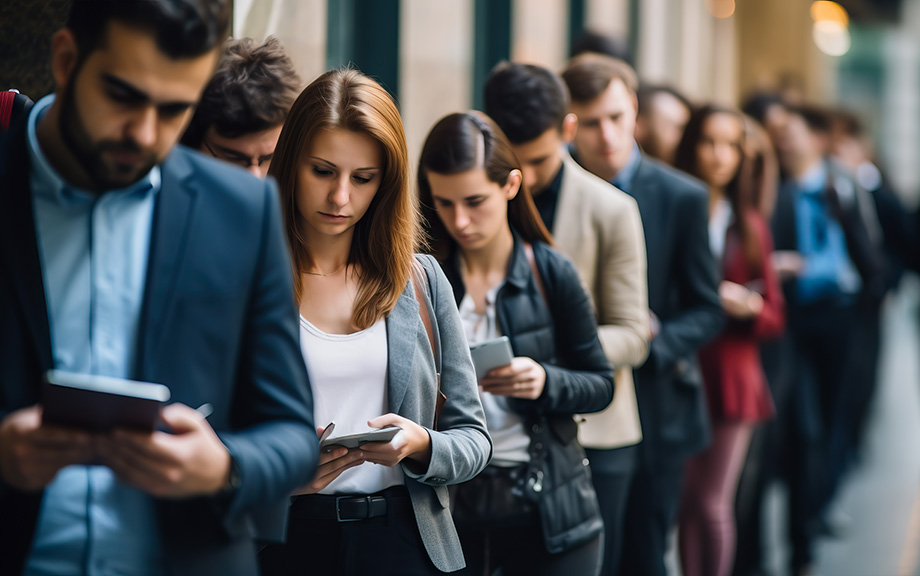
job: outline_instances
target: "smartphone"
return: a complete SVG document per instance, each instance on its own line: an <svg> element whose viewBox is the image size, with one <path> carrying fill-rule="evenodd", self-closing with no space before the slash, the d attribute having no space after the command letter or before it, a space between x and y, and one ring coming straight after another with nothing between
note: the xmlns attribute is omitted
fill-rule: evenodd
<svg viewBox="0 0 920 576"><path fill-rule="evenodd" d="M154 431L159 420L160 410L170 398L170 388L160 384L108 377L73 373L57 370L50 370L45 375L43 387L42 410L42 422L47 424L74 427L92 431L109 431L115 428L128 428L146 431Z"/></svg>
<svg viewBox="0 0 920 576"><path fill-rule="evenodd" d="M320 442L320 448L326 452L330 452L333 447L342 446L350 449L357 448L366 443L375 442L389 442L402 429L398 427L388 427L362 433L326 438Z"/></svg>
<svg viewBox="0 0 920 576"><path fill-rule="evenodd" d="M471 354L476 373L477 379L485 376L490 370L511 364L513 355L509 340L507 336L503 336L499 338L484 342L470 347Z"/></svg>

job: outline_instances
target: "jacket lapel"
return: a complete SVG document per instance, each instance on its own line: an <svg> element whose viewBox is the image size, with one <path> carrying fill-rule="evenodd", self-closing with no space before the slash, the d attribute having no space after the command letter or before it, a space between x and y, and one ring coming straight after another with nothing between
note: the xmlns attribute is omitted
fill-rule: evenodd
<svg viewBox="0 0 920 576"><path fill-rule="evenodd" d="M563 157L564 170L560 190L554 228L551 232L556 243L566 253L575 256L579 250L579 234L583 233L581 213L584 207L576 181L579 175L577 172L580 168L565 151Z"/></svg>
<svg viewBox="0 0 920 576"><path fill-rule="evenodd" d="M187 241L193 220L196 196L192 168L184 152L175 149L162 165L162 182L157 201L150 244L146 284L138 345L138 360L137 365L138 377L155 378L157 352L162 341L175 299L175 289L177 280L182 271Z"/></svg>
<svg viewBox="0 0 920 576"><path fill-rule="evenodd" d="M10 277L31 337L44 371L53 367L50 332L30 187L28 182L29 162L24 122L19 131L10 134L7 143L10 151L0 179L9 186L2 192L8 209L0 211L0 249L5 250L10 272Z"/></svg>
<svg viewBox="0 0 920 576"><path fill-rule="evenodd" d="M408 282L406 288L399 298L395 307L388 316L386 320L388 351L388 366L387 370L388 402L390 412L399 413L412 379L413 362L418 341L421 323L419 305L414 296L412 284ZM422 328L421 335L427 343L427 336Z"/></svg>

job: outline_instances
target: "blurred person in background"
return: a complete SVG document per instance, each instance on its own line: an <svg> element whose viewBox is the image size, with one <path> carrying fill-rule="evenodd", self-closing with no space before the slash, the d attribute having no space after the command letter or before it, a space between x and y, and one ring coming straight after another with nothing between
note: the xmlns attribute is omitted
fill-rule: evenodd
<svg viewBox="0 0 920 576"><path fill-rule="evenodd" d="M779 282L771 265L772 240L766 221L748 198L756 182L745 158L745 120L738 111L717 105L707 105L693 112L676 154L676 167L699 178L709 186L709 238L713 255L722 264L723 280L720 285L720 295L728 323L720 336L699 351L712 428L712 442L706 450L690 458L687 463L679 523L680 562L683 576L726 576L731 572L735 543L734 498L738 480L754 426L774 414L773 403L760 360L759 345L762 340L776 337L783 331L784 305Z"/></svg>
<svg viewBox="0 0 920 576"><path fill-rule="evenodd" d="M791 561L794 575L811 573L815 537L833 532L826 515L846 466L850 411L854 395L867 384L862 380L876 377L867 371L865 323L878 321L878 305L886 290L884 258L880 250L882 239L872 199L850 176L828 159L830 122L825 111L811 106L786 104L784 112L787 120L778 134L777 151L785 179L779 193L772 224L776 248L774 265L783 280L788 311L789 345L785 349L793 380L788 404L777 407L788 415L785 433L786 474L790 492L789 532L793 547Z"/></svg>
<svg viewBox="0 0 920 576"><path fill-rule="evenodd" d="M853 176L859 186L871 194L883 235L883 246L888 262L886 285L888 291L896 290L907 265L913 257L913 251L917 241L917 231L913 220L888 179L873 158L872 146L863 124L855 114L846 110L831 110L830 155Z"/></svg>
<svg viewBox="0 0 920 576"><path fill-rule="evenodd" d="M669 165L674 165L677 148L691 114L692 106L689 100L682 94L672 87L661 85L640 84L637 94L638 108L635 131L636 140L644 153Z"/></svg>
<svg viewBox="0 0 920 576"><path fill-rule="evenodd" d="M447 485L470 480L485 468L491 456L491 446L468 347L450 285L433 257L414 254L422 237L417 198L410 188L408 151L400 115L393 99L380 85L354 69L328 71L312 82L295 101L281 134L270 173L278 182L294 278L293 296L298 304L301 348L308 365L319 436L334 421L336 437L394 425L401 429L390 442L367 442L354 449L334 445L321 451L316 475L292 496L286 543L265 547L259 554L262 575L331 574L430 575L458 571L466 565L448 505Z"/></svg>
<svg viewBox="0 0 920 576"><path fill-rule="evenodd" d="M583 53L597 53L620 59L632 65L633 61L628 43L624 38L606 34L590 30L584 30L572 43L570 54L573 57Z"/></svg>
<svg viewBox="0 0 920 576"><path fill-rule="evenodd" d="M232 16L230 2L213 0L73 0L66 27L53 34L50 65L57 88L0 138L0 185L5 199L0 215L0 474L0 574L251 575L257 571L254 539L282 540L290 492L314 472L318 452L307 371L299 351L289 260L275 185L177 144L218 61ZM42 423L42 374L52 368L86 375L146 380L169 386L172 403L160 410L161 427L154 431L122 429L95 433ZM213 406L206 417L193 406Z"/></svg>
<svg viewBox="0 0 920 576"><path fill-rule="evenodd" d="M562 75L571 95L571 111L578 117L578 129L574 138L573 157L587 169L635 198L642 218L648 257L648 284L651 321L651 339L648 360L634 373L643 440L638 446L638 462L628 497L620 574L666 575L665 557L669 532L675 522L686 458L709 445L710 432L697 356L697 351L720 331L725 321L718 293L719 277L708 239L708 192L701 182L642 154L633 135L637 111L637 80L634 70L625 62L597 54L584 54L569 61Z"/></svg>
<svg viewBox="0 0 920 576"><path fill-rule="evenodd" d="M506 134L520 163L525 187L531 192L542 220L553 235L557 248L571 258L594 301L599 321L598 333L606 355L616 370L614 401L603 413L586 415L579 426L579 438L590 460L592 476L605 525L604 575L618 568L628 490L636 465L636 445L642 437L631 367L639 366L648 356L649 322L646 277L645 243L638 207L633 198L580 167L565 150L577 127L577 117L569 112L568 90L559 76L544 68L527 64L501 63L492 70L485 85L485 109Z"/></svg>
<svg viewBox="0 0 920 576"><path fill-rule="evenodd" d="M584 452L578 441L574 414L602 411L614 397L613 372L601 346L593 306L572 262L555 249L525 186L520 165L503 133L493 121L479 112L451 114L436 123L425 140L419 164L418 187L434 253L451 283L470 346L508 336L514 356L510 365L495 368L479 378L480 392L494 446L491 464L477 478L457 486L452 493L454 515L468 564L468 574L547 575L598 574L603 552L603 524Z"/></svg>
<svg viewBox="0 0 920 576"><path fill-rule="evenodd" d="M231 39L226 42L218 68L205 89L200 103L182 139L182 144L247 170L260 178L267 175L275 148L287 113L302 88L301 80L278 38L269 37L262 44L251 38Z"/></svg>

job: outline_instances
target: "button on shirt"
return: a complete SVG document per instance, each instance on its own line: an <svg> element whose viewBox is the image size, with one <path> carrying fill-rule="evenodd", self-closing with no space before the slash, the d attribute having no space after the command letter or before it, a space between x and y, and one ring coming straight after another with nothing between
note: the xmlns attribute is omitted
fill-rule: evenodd
<svg viewBox="0 0 920 576"><path fill-rule="evenodd" d="M796 294L800 303L809 304L832 298L842 305L852 302L853 296L861 289L861 280L849 256L844 233L840 224L829 212L824 193L827 183L828 174L826 166L822 161L796 181L789 184L794 187L795 217L799 251L805 260L805 266L796 281Z"/></svg>
<svg viewBox="0 0 920 576"><path fill-rule="evenodd" d="M132 186L98 195L70 187L61 178L43 155L36 134L36 124L54 100L53 94L35 103L28 120L27 137L31 167L29 173L55 368L72 372L127 378L133 375L155 200L161 184L158 166ZM160 551L153 499L143 493L120 483L108 468L100 466L73 466L63 469L45 490L32 548L26 567L26 575L151 576L160 573Z"/></svg>

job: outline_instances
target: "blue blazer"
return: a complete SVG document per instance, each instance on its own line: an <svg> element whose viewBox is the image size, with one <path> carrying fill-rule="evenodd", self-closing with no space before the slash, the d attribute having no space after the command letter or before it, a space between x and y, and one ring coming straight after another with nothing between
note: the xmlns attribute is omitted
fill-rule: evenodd
<svg viewBox="0 0 920 576"><path fill-rule="evenodd" d="M156 203L134 378L169 385L174 400L194 407L208 401L215 407L209 421L239 466L241 485L232 496L157 501L159 525L169 574L256 574L254 538L281 539L284 530L289 492L311 478L319 455L308 378L299 347L290 262L283 235L278 195L275 186L178 146L162 164L162 186ZM44 371L54 366L28 177L28 157L24 131L21 124L0 139L0 190L4 207L0 212L0 420L12 411L41 402L40 385ZM19 574L30 549L43 492L24 493L0 481L0 574Z"/></svg>

